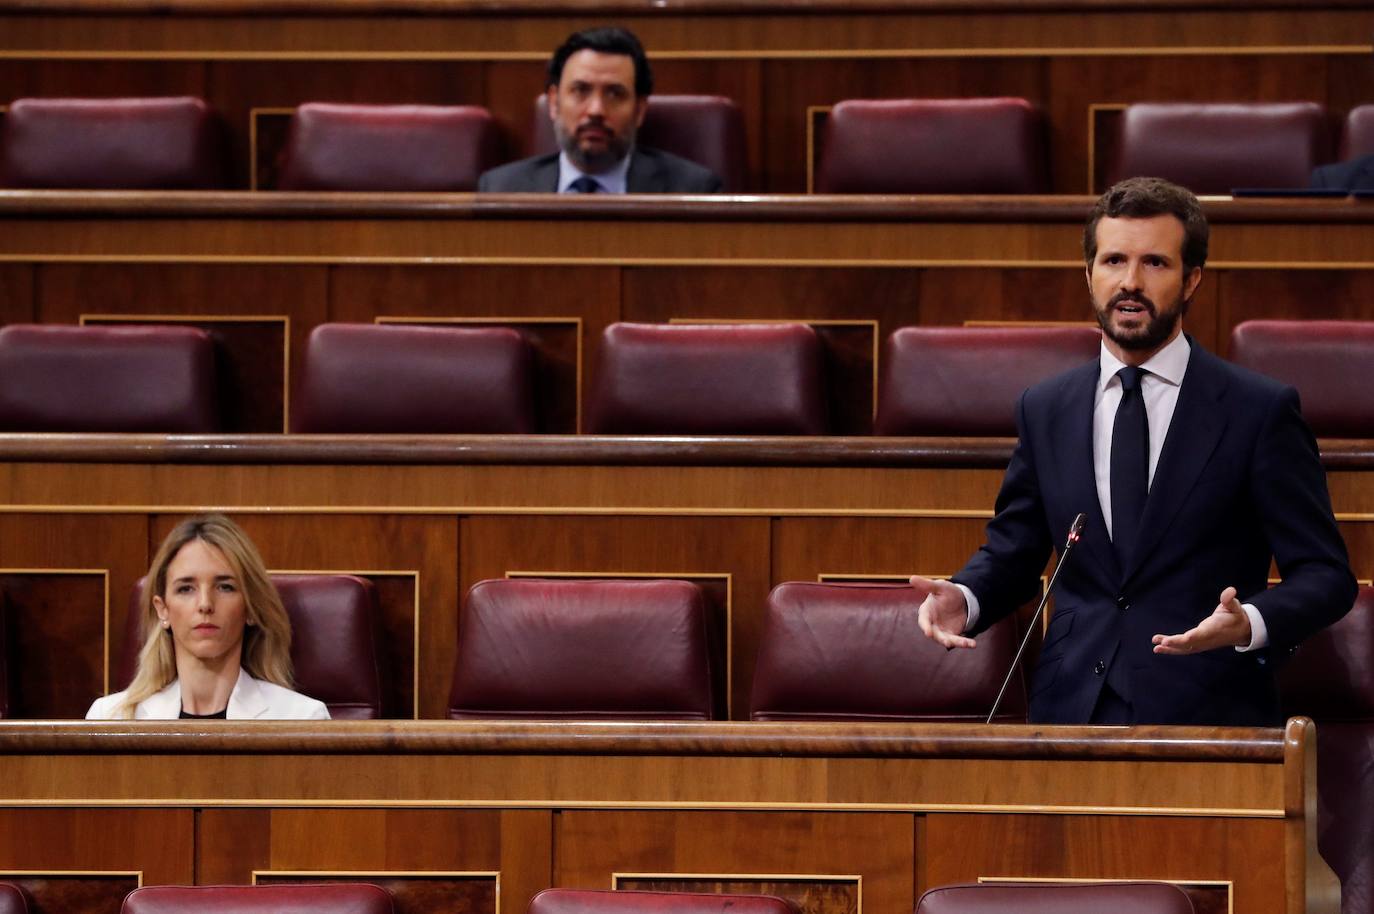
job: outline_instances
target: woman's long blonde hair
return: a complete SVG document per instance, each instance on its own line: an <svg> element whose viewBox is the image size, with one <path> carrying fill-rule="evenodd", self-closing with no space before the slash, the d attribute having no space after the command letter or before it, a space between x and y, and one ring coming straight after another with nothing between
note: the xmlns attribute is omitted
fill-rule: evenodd
<svg viewBox="0 0 1374 914"><path fill-rule="evenodd" d="M132 718L137 704L160 691L177 678L172 632L162 626L153 602L154 595L165 597L168 567L182 548L195 539L219 549L233 570L245 599L245 626L240 665L252 677L292 688L291 631L289 619L276 589L254 544L232 520L222 514L206 514L186 519L170 532L155 554L145 581L140 607L144 639L139 655L137 670L116 713L121 718Z"/></svg>

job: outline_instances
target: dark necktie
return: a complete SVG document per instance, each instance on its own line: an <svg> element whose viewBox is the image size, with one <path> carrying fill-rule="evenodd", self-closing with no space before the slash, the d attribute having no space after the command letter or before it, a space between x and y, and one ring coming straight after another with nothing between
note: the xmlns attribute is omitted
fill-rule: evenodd
<svg viewBox="0 0 1374 914"><path fill-rule="evenodd" d="M570 191L576 193L597 193L603 191L601 186L596 180L583 174L568 185Z"/></svg>
<svg viewBox="0 0 1374 914"><path fill-rule="evenodd" d="M1122 385L1122 397L1115 416L1112 437L1110 476L1112 515L1112 540L1123 574L1127 569L1134 549L1147 496L1148 486L1149 436L1147 416L1141 389L1141 380L1145 372L1143 368L1127 366L1116 373Z"/></svg>

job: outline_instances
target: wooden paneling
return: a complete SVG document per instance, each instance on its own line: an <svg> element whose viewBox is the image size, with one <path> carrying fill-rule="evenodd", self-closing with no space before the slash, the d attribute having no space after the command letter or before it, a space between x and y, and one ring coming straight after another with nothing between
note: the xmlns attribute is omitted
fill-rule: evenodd
<svg viewBox="0 0 1374 914"><path fill-rule="evenodd" d="M417 679L419 684L419 716L443 716L456 643L458 524L453 518L394 515L328 515L238 514L234 516L257 545L269 569L289 571L336 571L371 575L377 584L381 615L380 656L385 665L384 709L389 716L412 717ZM152 538L158 543L180 516L155 516ZM410 572L417 573L418 601L414 600ZM394 577L385 574L388 570L401 573Z"/></svg>
<svg viewBox="0 0 1374 914"><path fill-rule="evenodd" d="M1230 356L1230 333L1232 328L1246 320L1273 319L1311 320L1316 319L1351 320L1374 320L1374 271L1304 271L1286 270L1252 271L1229 270L1214 278L1219 289L1218 324L1222 331L1216 350L1224 356Z"/></svg>
<svg viewBox="0 0 1374 914"><path fill-rule="evenodd" d="M92 573L38 572L14 573L0 567L0 588L5 600L10 686L10 716L18 718L83 718L93 698L105 693L105 675L106 575L98 569Z"/></svg>
<svg viewBox="0 0 1374 914"><path fill-rule="evenodd" d="M142 515L52 514L5 513L0 518L0 569L48 569L48 573L32 578L19 575L10 598L11 610L30 630L14 633L18 646L27 646L33 653L13 654L21 691L27 683L34 691L35 710L58 716L82 717L90 702L104 691L103 673L107 649L113 658L122 647L127 602L115 595L127 594L134 581L146 572L149 557L145 547L147 519ZM93 575L60 573L63 569L108 573L110 592L109 647L105 643L103 578ZM27 586L36 603L25 608L23 594ZM46 617L28 619L29 611Z"/></svg>
<svg viewBox="0 0 1374 914"><path fill-rule="evenodd" d="M36 267L25 264L0 264L0 326L11 323L24 323L36 320L36 309L34 299L34 276Z"/></svg>
<svg viewBox="0 0 1374 914"><path fill-rule="evenodd" d="M1221 883L1219 889L1232 889L1233 911L1254 910L1284 891L1274 863L1285 855L1279 837L1254 820L1199 820L1159 818L1014 816L974 821L932 813L926 824L927 877L931 886L994 877L1156 879L1186 883ZM1253 874L1254 879L1234 880L1225 873L1233 868ZM1191 852L1202 846L1213 852L1204 857Z"/></svg>
<svg viewBox="0 0 1374 914"><path fill-rule="evenodd" d="M105 871L126 878L128 873L141 874L143 884L186 883L194 882L194 812L188 809L163 809L141 808L101 809L19 808L0 806L0 870L36 871L40 873ZM113 898L114 906L100 909L107 914L117 914L122 895ZM152 760L148 761L149 778L155 777Z"/></svg>
<svg viewBox="0 0 1374 914"><path fill-rule="evenodd" d="M501 914L522 914L533 894L551 884L552 816L548 810L339 809L206 810L200 814L198 833L199 882L241 884L256 883L314 881L307 873L317 873L322 878L377 882L397 892L400 914L497 914L498 883Z"/></svg>
<svg viewBox="0 0 1374 914"><path fill-rule="evenodd" d="M820 575L947 575L956 572L982 543L985 520L978 518L958 518L936 519L855 517L851 518L775 518L772 524L773 562L773 585L788 581L816 581Z"/></svg>
<svg viewBox="0 0 1374 914"><path fill-rule="evenodd" d="M731 679L731 716L747 716L747 685L752 675L763 601L767 592L769 563L768 522L765 518L573 517L526 516L517 518L471 517L462 520L462 585L465 590L480 579L504 577L508 572L579 572L613 576L618 573L651 574L674 577L729 575L732 620Z"/></svg>
<svg viewBox="0 0 1374 914"><path fill-rule="evenodd" d="M834 813L823 816L787 813L766 816L726 812L663 811L619 812L572 810L558 816L556 839L559 852L556 884L582 888L614 888L613 879L662 882L683 879L726 882L735 890L763 891L763 883L777 890L801 890L794 899L804 905L803 914L862 914L866 912L910 910L915 901L911 861L914 855L914 817L908 814ZM861 884L862 902L847 910L843 903L852 896L857 903L856 882ZM808 892L801 877L812 877L817 885Z"/></svg>
<svg viewBox="0 0 1374 914"><path fill-rule="evenodd" d="M126 895L139 886L139 874L101 873L97 871L77 874L47 873L12 874L0 870L0 880L18 886L28 897L27 911L31 914L117 914Z"/></svg>

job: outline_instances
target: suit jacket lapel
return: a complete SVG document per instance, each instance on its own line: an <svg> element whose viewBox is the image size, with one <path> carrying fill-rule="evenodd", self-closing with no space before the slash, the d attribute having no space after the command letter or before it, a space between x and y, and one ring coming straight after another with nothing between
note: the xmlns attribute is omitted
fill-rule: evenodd
<svg viewBox="0 0 1374 914"><path fill-rule="evenodd" d="M1144 510L1135 552L1126 575L1127 580L1141 568L1144 558L1152 554L1178 512L1190 495L1201 473L1221 439L1227 423L1225 412L1216 405L1225 394L1227 381L1216 358L1202 349L1190 337L1191 355Z"/></svg>
<svg viewBox="0 0 1374 914"><path fill-rule="evenodd" d="M657 158L647 155L637 149L631 152L631 160L626 179L626 189L628 193L662 193L667 191L666 179L661 164Z"/></svg>
<svg viewBox="0 0 1374 914"><path fill-rule="evenodd" d="M542 192L554 193L558 192L559 166L559 155L555 155L538 163L532 180L533 187Z"/></svg>
<svg viewBox="0 0 1374 914"><path fill-rule="evenodd" d="M165 720L177 719L181 711L181 701L179 680L174 680L161 690L140 703L135 710L135 719Z"/></svg>
<svg viewBox="0 0 1374 914"><path fill-rule="evenodd" d="M229 699L227 719L252 719L262 716L268 709L267 701L257 681L240 668L239 677Z"/></svg>

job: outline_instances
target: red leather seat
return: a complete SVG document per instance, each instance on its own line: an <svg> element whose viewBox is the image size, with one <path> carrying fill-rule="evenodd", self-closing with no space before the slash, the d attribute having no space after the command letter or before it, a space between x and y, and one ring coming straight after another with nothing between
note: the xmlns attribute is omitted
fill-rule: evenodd
<svg viewBox="0 0 1374 914"><path fill-rule="evenodd" d="M16 885L6 882L0 882L0 914L28 914L27 896L23 889Z"/></svg>
<svg viewBox="0 0 1374 914"><path fill-rule="evenodd" d="M721 178L724 193L742 193L748 185L746 146L743 116L733 99L721 96L693 95L655 95L650 96L644 121L637 134L636 143L669 152L708 168ZM532 156L559 151L548 111L546 94L535 98L531 150Z"/></svg>
<svg viewBox="0 0 1374 914"><path fill-rule="evenodd" d="M825 391L822 376L822 347L815 331L803 324L729 324L681 325L619 323L608 326L602 338L599 371L589 405L589 430L599 434L696 435L821 435L826 429Z"/></svg>
<svg viewBox="0 0 1374 914"><path fill-rule="evenodd" d="M120 914L393 914L393 897L383 888L372 884L334 883L324 884L193 886L147 886L136 889L126 896Z"/></svg>
<svg viewBox="0 0 1374 914"><path fill-rule="evenodd" d="M334 574L273 574L272 578L293 626L291 651L297 690L326 704L333 719L377 719L383 715L376 633L378 613L374 586L366 578ZM124 650L117 679L119 688L125 688L133 677L144 635L140 616L145 579L139 579L131 594Z"/></svg>
<svg viewBox="0 0 1374 914"><path fill-rule="evenodd" d="M683 580L599 580L517 579L481 581L470 588L463 611L448 714L450 718L705 720L713 718L712 668L705 599L698 585Z"/></svg>
<svg viewBox="0 0 1374 914"><path fill-rule="evenodd" d="M1182 185L1199 194L1228 194L1235 188L1306 188L1314 167L1330 160L1330 139L1325 108L1312 102L1286 103L1138 103L1129 106L1122 116L1116 157L1108 169L1109 184L1133 176L1161 177Z"/></svg>
<svg viewBox="0 0 1374 914"><path fill-rule="evenodd" d="M1042 121L1039 111L1023 98L848 100L835 104L826 122L815 186L817 194L1032 194L1048 192L1048 181Z"/></svg>
<svg viewBox="0 0 1374 914"><path fill-rule="evenodd" d="M1374 391L1361 381L1374 370L1374 321L1294 321L1266 320L1242 322L1231 331L1231 359L1236 363L1294 386L1299 392L1304 417L1317 437L1374 438Z"/></svg>
<svg viewBox="0 0 1374 914"><path fill-rule="evenodd" d="M527 914L721 914L725 911L735 914L798 914L799 908L789 900L774 896L756 895L673 892L582 890L554 888L544 890L535 895L527 909Z"/></svg>
<svg viewBox="0 0 1374 914"><path fill-rule="evenodd" d="M769 594L750 700L752 720L945 721L983 722L988 716L1019 643L1014 619L1005 618L979 637L978 650L947 651L921 633L916 620L921 600L913 588L904 584L833 584L790 582L778 585ZM1027 710L1024 682L1016 676L999 710L998 721L1025 722Z"/></svg>
<svg viewBox="0 0 1374 914"><path fill-rule="evenodd" d="M1374 678L1374 588L1364 586L1360 590L1353 608L1343 619L1307 640L1282 670L1279 684L1286 714L1309 716L1317 722L1318 798L1317 833L1320 853L1341 880L1343 914L1367 914L1374 909L1374 829L1370 828L1369 811L1374 808Z"/></svg>
<svg viewBox="0 0 1374 914"><path fill-rule="evenodd" d="M292 415L293 431L305 433L390 433L397 434L524 433L536 431L533 354L525 338L514 329L497 327L472 328L401 325L327 324L317 326L308 339L299 398Z"/></svg>
<svg viewBox="0 0 1374 914"><path fill-rule="evenodd" d="M1015 408L1021 392L1031 385L1097 357L1101 338L1099 330L1087 325L1046 327L908 327L895 330L886 341L881 365L875 434L889 436L1015 436Z"/></svg>
<svg viewBox="0 0 1374 914"><path fill-rule="evenodd" d="M218 428L214 346L209 336L200 329L178 326L118 327L14 324L0 329L0 432L110 432L209 433Z"/></svg>
<svg viewBox="0 0 1374 914"><path fill-rule="evenodd" d="M500 161L500 145L497 124L486 108L471 106L341 104L313 102L300 105L292 118L278 190L439 192L474 190L480 173Z"/></svg>
<svg viewBox="0 0 1374 914"><path fill-rule="evenodd" d="M1374 104L1357 106L1349 111L1344 123L1340 148L1340 157L1342 161L1374 154Z"/></svg>
<svg viewBox="0 0 1374 914"><path fill-rule="evenodd" d="M189 97L163 98L23 98L13 101L0 124L0 185L16 188L188 189L220 187L224 180L220 132L212 113L201 99Z"/></svg>
<svg viewBox="0 0 1374 914"><path fill-rule="evenodd" d="M1175 885L1158 882L1113 882L1107 883L989 883L945 886L930 889L921 896L916 908L917 914L1051 914L1184 914L1193 914L1194 908L1187 894Z"/></svg>

